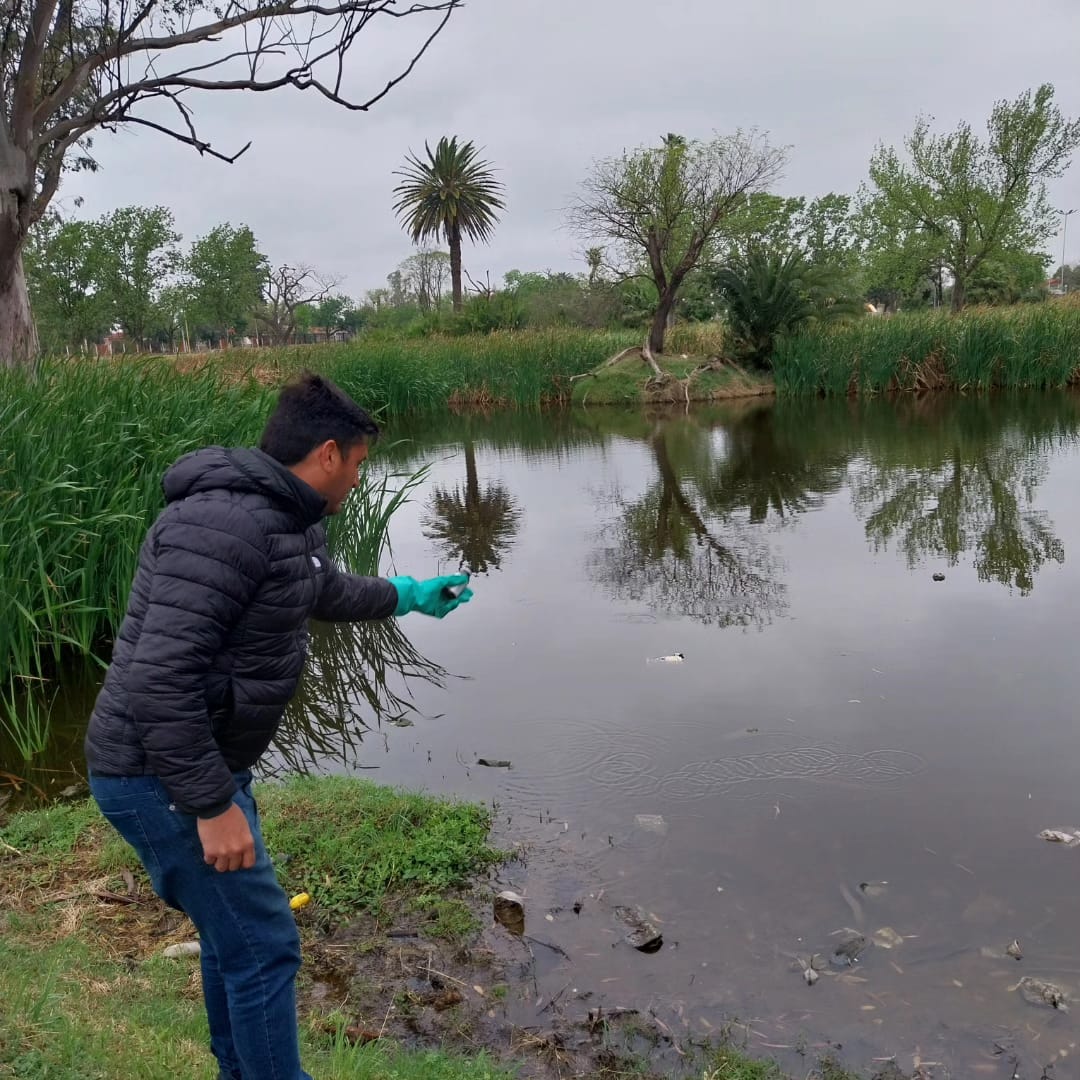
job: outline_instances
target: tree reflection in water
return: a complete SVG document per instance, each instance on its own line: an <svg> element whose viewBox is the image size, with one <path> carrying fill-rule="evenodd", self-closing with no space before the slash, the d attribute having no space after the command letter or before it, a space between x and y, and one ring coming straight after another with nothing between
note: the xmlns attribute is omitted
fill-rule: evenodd
<svg viewBox="0 0 1080 1080"><path fill-rule="evenodd" d="M617 598L646 604L655 611L718 625L762 625L786 610L786 587L779 577L782 568L769 543L775 529L825 505L827 498L847 488L871 546L879 550L895 545L912 568L928 557L946 557L953 566L969 554L980 580L998 582L1027 594L1046 562L1063 562L1065 553L1049 519L1035 504L1052 450L1077 442L1078 412L1071 396L1020 402L993 399L880 402L828 402L762 403L656 420L630 433L648 445L654 470L643 494L629 499L616 492L612 503L616 511L589 562L590 572Z"/></svg>
<svg viewBox="0 0 1080 1080"><path fill-rule="evenodd" d="M446 669L424 657L408 640L396 619L352 624L311 624L310 655L300 691L290 704L273 744L273 759L262 771L272 774L306 774L335 766L360 767L364 742L380 736L379 729L383 723L403 725L417 710L409 685L417 679L441 688L450 674Z"/></svg>

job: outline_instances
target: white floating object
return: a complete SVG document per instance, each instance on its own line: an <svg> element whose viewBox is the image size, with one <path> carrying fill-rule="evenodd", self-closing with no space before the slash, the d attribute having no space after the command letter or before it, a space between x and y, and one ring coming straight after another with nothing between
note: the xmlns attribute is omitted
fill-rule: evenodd
<svg viewBox="0 0 1080 1080"><path fill-rule="evenodd" d="M649 658L648 662L671 663L682 663L685 658L682 652L657 657Z"/></svg>

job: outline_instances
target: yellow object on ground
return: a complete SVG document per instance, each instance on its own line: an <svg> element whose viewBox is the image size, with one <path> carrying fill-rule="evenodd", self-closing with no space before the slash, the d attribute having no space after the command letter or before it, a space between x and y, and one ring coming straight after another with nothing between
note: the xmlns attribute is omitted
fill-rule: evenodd
<svg viewBox="0 0 1080 1080"><path fill-rule="evenodd" d="M290 901L290 908L295 911L300 909L307 905L310 902L311 898L308 893L304 892L293 896Z"/></svg>

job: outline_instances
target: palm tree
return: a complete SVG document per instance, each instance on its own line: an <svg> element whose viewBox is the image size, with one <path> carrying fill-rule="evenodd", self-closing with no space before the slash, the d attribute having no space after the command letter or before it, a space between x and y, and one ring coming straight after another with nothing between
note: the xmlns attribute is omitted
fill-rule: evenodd
<svg viewBox="0 0 1080 1080"><path fill-rule="evenodd" d="M785 253L755 249L744 256L738 256L714 274L714 285L726 302L728 319L741 357L757 367L769 367L777 339L815 322L829 322L858 315L863 309L851 296L842 277L832 266L812 264L800 250Z"/></svg>
<svg viewBox="0 0 1080 1080"><path fill-rule="evenodd" d="M398 199L394 208L414 243L444 238L450 249L453 307L460 312L462 304L462 283L461 243L463 234L475 241L488 241L497 219L496 211L506 209L501 197L503 185L494 178L490 164L478 158L478 151L471 141L459 144L456 136L449 139L441 138L434 152L425 142L426 162L410 152L406 160L406 168L394 172L405 179L393 190Z"/></svg>

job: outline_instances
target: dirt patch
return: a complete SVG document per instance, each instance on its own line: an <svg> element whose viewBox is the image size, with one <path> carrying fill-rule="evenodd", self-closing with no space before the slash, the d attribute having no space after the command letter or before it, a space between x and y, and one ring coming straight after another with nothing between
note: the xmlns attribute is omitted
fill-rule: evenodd
<svg viewBox="0 0 1080 1080"><path fill-rule="evenodd" d="M472 1055L482 1050L494 1059L517 1066L522 1077L529 1078L676 1075L699 1054L689 1038L675 1032L661 1017L631 1005L602 1007L595 1004L593 991L577 987L569 974L561 989L546 997L539 988L538 976L567 961L561 949L536 938L516 936L492 921L490 904L473 895L468 900L477 918L487 920L483 929L471 939L448 941L426 937L423 926L404 918L380 925L367 916L305 942L305 963L300 982L300 1004L315 1029L342 1033L353 1042L385 1037L412 1047L436 1046Z"/></svg>

